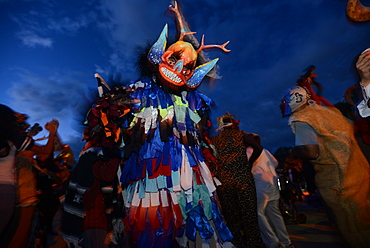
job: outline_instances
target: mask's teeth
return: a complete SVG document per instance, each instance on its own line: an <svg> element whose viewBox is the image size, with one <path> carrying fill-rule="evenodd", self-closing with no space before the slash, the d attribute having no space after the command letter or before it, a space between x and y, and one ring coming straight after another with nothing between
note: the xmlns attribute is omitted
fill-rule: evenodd
<svg viewBox="0 0 370 248"><path fill-rule="evenodd" d="M171 80L177 83L180 83L182 81L176 74L164 67L161 69L164 75Z"/></svg>

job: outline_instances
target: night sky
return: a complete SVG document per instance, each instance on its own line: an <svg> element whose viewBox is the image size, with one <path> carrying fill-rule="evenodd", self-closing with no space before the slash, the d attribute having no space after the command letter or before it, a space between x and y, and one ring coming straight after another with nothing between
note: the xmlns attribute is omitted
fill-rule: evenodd
<svg viewBox="0 0 370 248"><path fill-rule="evenodd" d="M215 126L217 117L229 112L241 121L241 129L261 135L263 146L273 152L280 146L294 146L294 137L285 118L281 118L279 107L280 100L288 88L294 86L297 79L309 65L316 65L317 81L323 85L323 95L332 103L342 102L345 89L358 82L354 63L359 53L370 45L370 22L356 23L349 21L345 14L347 0L302 0L298 1L286 0L273 1L261 0L256 1L246 0L235 1L221 0L179 0L185 17L198 40L204 34L206 44L222 44L230 39L228 47L231 51L227 54L217 50L206 52L210 59L219 58L218 67L220 79L211 84L203 83L198 90L210 97L216 104L212 117ZM139 79L136 63L138 48L156 40L165 24L169 25L169 39L174 39L176 34L174 21L167 13L168 1L137 0L133 1L119 0L61 1L45 0L34 1L0 0L0 18L1 36L0 85L1 103L9 106L16 111L29 115L28 122L44 124L54 117L60 121L60 135L63 142L71 145L76 152L80 151L83 145L81 141L82 121L87 104L93 100L92 96L96 91L96 80L93 74L98 73L108 81L109 75L120 74L122 80L131 81ZM361 0L364 5L370 6L370 1ZM36 138L47 134L42 132Z"/></svg>

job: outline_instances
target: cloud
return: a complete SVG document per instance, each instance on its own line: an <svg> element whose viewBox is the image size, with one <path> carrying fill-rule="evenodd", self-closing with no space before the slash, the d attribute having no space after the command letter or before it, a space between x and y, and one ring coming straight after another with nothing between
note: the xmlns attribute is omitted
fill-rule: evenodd
<svg viewBox="0 0 370 248"><path fill-rule="evenodd" d="M34 48L38 46L46 47L50 48L53 44L53 40L50 38L43 38L36 34L31 31L25 31L25 30L18 33L17 32L17 37L21 40L24 45L28 47Z"/></svg>
<svg viewBox="0 0 370 248"><path fill-rule="evenodd" d="M75 20L69 17L64 17L60 19L49 19L49 23L47 27L50 30L56 31L60 33L66 34L71 33L69 34L73 34L77 32L82 28L84 28L88 26L91 20L86 15L82 15L78 17L75 17Z"/></svg>
<svg viewBox="0 0 370 248"><path fill-rule="evenodd" d="M62 116L65 110L71 108L75 108L75 99L81 99L81 93L85 91L85 86L82 80L86 80L84 75L79 72L69 71L64 70L60 71L54 68L51 73L38 73L37 75L30 71L23 69L14 70L14 78L18 78L17 82L11 82L10 87L7 93L12 97L14 106L17 106L19 102L23 104L22 108L31 112L38 117L46 112L55 115Z"/></svg>
<svg viewBox="0 0 370 248"><path fill-rule="evenodd" d="M82 136L82 130L85 128L83 124L84 118L90 105L95 98L96 88L87 88L85 82L91 82L91 75L84 72L52 68L44 68L44 71L40 71L36 74L28 70L19 68L14 70L14 75L13 79L9 84L7 94L12 100L8 105L16 111L27 114L29 117L28 121L30 124L39 123L43 126L47 122L54 118L58 120L60 124L58 132L63 143L70 145L75 153L80 152L84 144L81 140ZM47 136L48 132L44 130L36 138ZM40 141L40 144L45 143ZM78 154L75 154L76 158Z"/></svg>
<svg viewBox="0 0 370 248"><path fill-rule="evenodd" d="M19 29L16 33L16 37L20 39L25 46L33 48L40 47L53 47L54 41L50 37L56 34L71 35L76 35L82 28L86 28L90 24L96 20L96 14L91 10L85 12L87 13L79 13L77 14L73 12L60 11L58 3L48 1L34 3L28 12L24 12L20 11L16 14L12 12L8 13L13 21L18 25ZM75 6L75 11L77 11L77 6Z"/></svg>
<svg viewBox="0 0 370 248"><path fill-rule="evenodd" d="M23 69L14 70L14 81L9 82L9 88L7 94L12 100L9 105L16 111L27 114L30 118L29 119L30 124L39 123L42 125L54 118L59 119L61 132L68 135L68 139L74 139L74 142L79 142L81 138L81 131L82 123L76 123L81 121L85 113L80 113L88 106L88 102L84 101L87 90L84 82L88 80L85 74L77 71L69 71L63 70L63 72L53 69L53 73L41 73L37 75L30 71ZM64 141L69 141L64 137Z"/></svg>
<svg viewBox="0 0 370 248"><path fill-rule="evenodd" d="M101 31L104 38L108 43L110 53L107 56L109 62L112 70L117 71L128 77L136 77L137 71L135 61L138 55L138 48L145 46L150 42L151 43L156 40L167 21L172 20L162 14L167 9L167 4L159 4L153 1L145 1L141 0L135 1L104 0L100 2L99 9L100 13L98 14L99 18L96 24Z"/></svg>

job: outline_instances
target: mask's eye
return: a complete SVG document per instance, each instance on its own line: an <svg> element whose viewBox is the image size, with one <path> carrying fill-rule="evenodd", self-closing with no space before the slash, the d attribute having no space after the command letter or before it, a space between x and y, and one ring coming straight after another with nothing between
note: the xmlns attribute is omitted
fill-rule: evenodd
<svg viewBox="0 0 370 248"><path fill-rule="evenodd" d="M185 67L184 66L182 73L184 75L188 75L192 72L191 71L189 68Z"/></svg>
<svg viewBox="0 0 370 248"><path fill-rule="evenodd" d="M177 61L177 60L174 56L170 56L172 57L169 57L168 61L169 65L175 65Z"/></svg>

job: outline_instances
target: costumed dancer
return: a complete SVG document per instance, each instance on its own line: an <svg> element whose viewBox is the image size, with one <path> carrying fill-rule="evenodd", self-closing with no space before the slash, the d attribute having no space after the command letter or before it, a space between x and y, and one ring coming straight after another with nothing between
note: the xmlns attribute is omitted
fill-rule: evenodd
<svg viewBox="0 0 370 248"><path fill-rule="evenodd" d="M103 93L101 86L99 86L99 97L91 107L87 114L85 123L87 126L83 133L83 139L86 143L81 153L78 161L72 172L67 190L63 207L62 223L61 228L62 234L69 247L79 248L80 247L88 248L107 247L109 243L117 245L121 240L123 229L123 203L119 193L119 186L117 173L119 168L122 157L119 149L122 141L122 129L123 117L130 111L128 106L136 101L131 100L126 88L122 86L118 86L110 89L108 93ZM102 79L99 75L95 75L100 85Z"/></svg>
<svg viewBox="0 0 370 248"><path fill-rule="evenodd" d="M167 24L164 28L159 38L146 55L145 64L149 59L152 69L145 68L149 72L140 80L128 86L133 90L130 97L141 100L132 110L133 116L125 143L125 160L121 178L127 215L124 221L126 230L131 236L134 247L186 247L190 244L201 242L204 247L211 246L229 246L232 235L226 225L220 212L215 194L216 189L210 171L205 162L201 147L203 142L202 131L207 126L202 124L207 117L205 113L211 108L211 100L196 90L206 75L215 65L218 59L199 65L200 52L207 48L219 48L228 53L226 46L228 42L222 45L204 45L203 37L199 48L195 49L193 44L185 41L185 37L194 34L194 32L186 32L185 27L176 2L169 8L177 18L180 34L179 40L167 48Z"/></svg>
<svg viewBox="0 0 370 248"><path fill-rule="evenodd" d="M239 129L239 121L233 118L231 114L227 113L223 116L218 118L218 127L215 131L222 131L211 140L215 147L217 160L219 167L216 174L223 186L218 188L218 192L224 215L228 225L234 236L233 243L238 247L264 247L262 240L258 223L256 190L253 175L251 171L253 164L260 155L263 149L258 139L255 139L253 134L246 133ZM249 146L253 148L253 152L248 160L246 149Z"/></svg>
<svg viewBox="0 0 370 248"><path fill-rule="evenodd" d="M370 169L369 164L360 149L354 135L353 125L344 117L338 109L331 107L324 107L319 105L312 101L307 91L303 87L297 86L290 89L284 97L280 106L283 117L289 116L289 123L295 135L295 146L291 151L291 155L298 158L309 159L314 166L316 173L315 177L317 186L325 202L333 212L335 216L337 225L343 236L351 247L368 247L370 240Z"/></svg>

